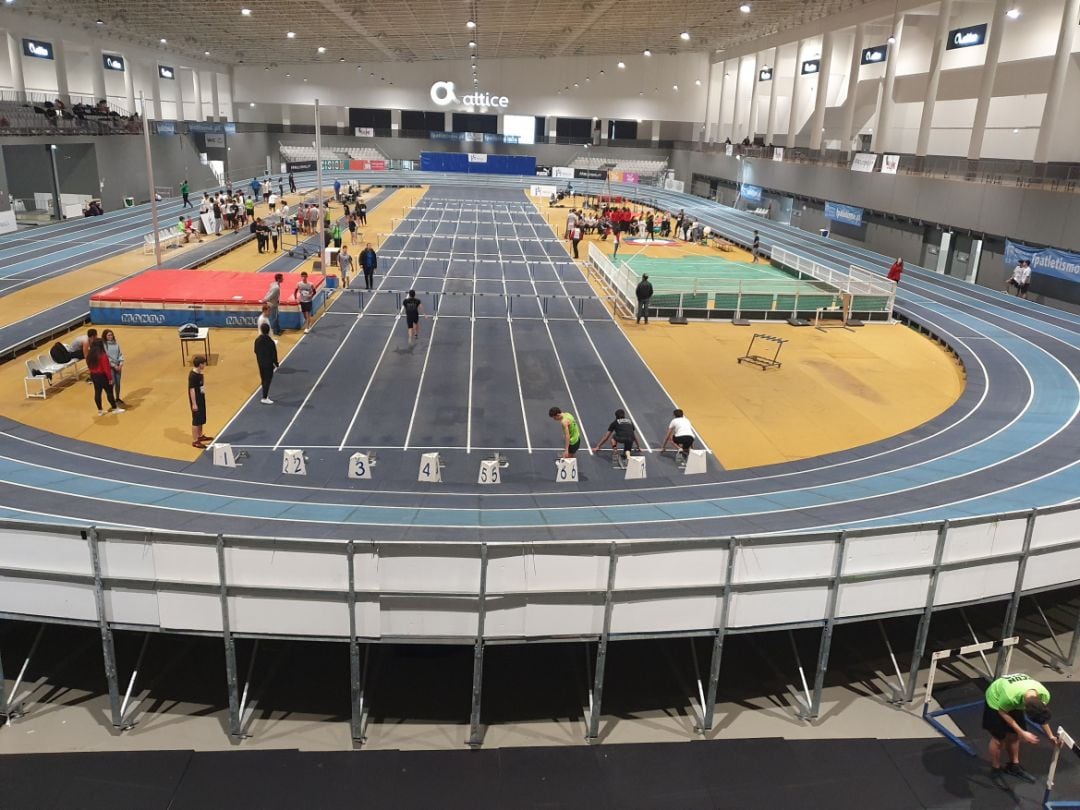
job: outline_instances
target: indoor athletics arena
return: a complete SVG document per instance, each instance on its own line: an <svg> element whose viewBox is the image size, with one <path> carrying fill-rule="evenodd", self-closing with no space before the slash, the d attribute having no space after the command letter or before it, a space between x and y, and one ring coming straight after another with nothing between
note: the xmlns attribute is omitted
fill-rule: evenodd
<svg viewBox="0 0 1080 810"><path fill-rule="evenodd" d="M158 0L3 0L0 104L0 809L404 808L963 810L1080 807L1080 316L1080 0L694 0L681 4L484 0L165 2Z"/></svg>

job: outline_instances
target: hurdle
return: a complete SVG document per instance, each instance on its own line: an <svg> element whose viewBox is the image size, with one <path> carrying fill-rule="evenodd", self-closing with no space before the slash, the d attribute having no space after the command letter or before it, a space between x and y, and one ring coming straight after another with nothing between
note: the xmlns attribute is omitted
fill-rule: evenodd
<svg viewBox="0 0 1080 810"><path fill-rule="evenodd" d="M746 363L758 366L764 371L771 368L779 369L782 365L778 360L778 356L783 346L788 340L762 333L754 333L744 356L737 358L738 364ZM764 355L754 353L754 345L756 341L769 342L775 344L775 350L771 358Z"/></svg>
<svg viewBox="0 0 1080 810"><path fill-rule="evenodd" d="M1061 742L1061 746L1055 746L1047 778L1047 782L1043 798L1043 810L1054 810L1058 808L1080 808L1080 800L1068 800L1052 801L1052 793L1054 788L1057 769L1062 750L1067 748L1080 759L1080 747L1067 731L1060 725L1055 732Z"/></svg>
<svg viewBox="0 0 1080 810"><path fill-rule="evenodd" d="M998 669L1008 671L1013 649L1020 641L1018 635L996 641L979 642L957 648L941 650L932 653L921 717L932 726L948 740L972 757L978 756L976 751L965 741L950 731L937 718L961 711L983 707L984 700L934 710L930 709L938 662L950 658L978 653L986 666L988 677L992 680L994 676L986 657L986 652L997 652L999 656L1004 656L1004 665Z"/></svg>

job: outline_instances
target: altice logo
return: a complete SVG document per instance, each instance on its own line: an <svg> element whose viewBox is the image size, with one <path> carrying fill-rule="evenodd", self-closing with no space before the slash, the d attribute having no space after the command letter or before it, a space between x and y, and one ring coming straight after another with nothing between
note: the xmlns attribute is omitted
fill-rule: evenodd
<svg viewBox="0 0 1080 810"><path fill-rule="evenodd" d="M507 108L509 103L508 97L492 95L487 93L471 93L459 99L455 92L455 86L453 82L439 81L431 85L430 96L433 102L440 106L446 106L452 103L459 103L467 106L494 107Z"/></svg>

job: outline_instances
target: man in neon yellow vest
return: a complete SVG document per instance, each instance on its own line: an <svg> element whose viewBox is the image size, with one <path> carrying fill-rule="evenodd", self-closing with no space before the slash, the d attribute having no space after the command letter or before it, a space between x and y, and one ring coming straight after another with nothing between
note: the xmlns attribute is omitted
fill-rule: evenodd
<svg viewBox="0 0 1080 810"><path fill-rule="evenodd" d="M549 409L549 416L562 425L564 434L564 449L563 458L573 458L579 448L581 439L580 429L576 419L572 414L562 411L557 405Z"/></svg>
<svg viewBox="0 0 1080 810"><path fill-rule="evenodd" d="M1012 674L994 680L986 691L982 726L991 734L989 753L993 769L991 775L992 781L1000 788L1007 789L1004 776L1009 775L1027 782L1036 782L1035 778L1019 764L1020 743L1037 744L1039 738L1024 727L1026 720L1040 726L1048 739L1056 745L1059 741L1049 725L1051 716L1047 706L1050 700L1050 693L1043 684L1024 674ZM1002 766L1003 752L1008 755L1008 763Z"/></svg>

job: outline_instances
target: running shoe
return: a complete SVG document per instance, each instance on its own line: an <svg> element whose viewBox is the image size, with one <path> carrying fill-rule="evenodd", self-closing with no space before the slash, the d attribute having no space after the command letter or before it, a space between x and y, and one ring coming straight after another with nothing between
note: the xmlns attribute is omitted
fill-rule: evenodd
<svg viewBox="0 0 1080 810"><path fill-rule="evenodd" d="M268 398L264 398L260 399L261 404L273 404L272 400Z"/></svg>
<svg viewBox="0 0 1080 810"><path fill-rule="evenodd" d="M1010 763L1003 768L1004 772L1009 775L1029 783L1034 783L1037 781L1036 777L1028 772L1018 763Z"/></svg>
<svg viewBox="0 0 1080 810"><path fill-rule="evenodd" d="M126 411L122 408L116 407L109 411L109 413L116 414L124 413Z"/></svg>

